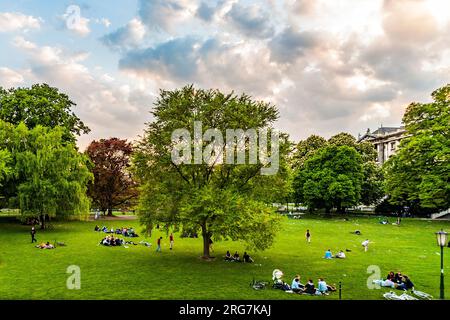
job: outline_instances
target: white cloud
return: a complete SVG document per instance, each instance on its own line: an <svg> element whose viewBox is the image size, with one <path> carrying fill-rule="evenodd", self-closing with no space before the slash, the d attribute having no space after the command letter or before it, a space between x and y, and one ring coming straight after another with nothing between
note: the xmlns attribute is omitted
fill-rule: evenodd
<svg viewBox="0 0 450 320"><path fill-rule="evenodd" d="M21 13L13 12L0 12L0 32L24 31L31 29L39 29L43 20L40 18L36 18L32 16L25 15Z"/></svg>
<svg viewBox="0 0 450 320"><path fill-rule="evenodd" d="M24 78L20 73L8 68L4 67L0 67L0 86L5 87L3 88L8 88L16 86L24 82Z"/></svg>

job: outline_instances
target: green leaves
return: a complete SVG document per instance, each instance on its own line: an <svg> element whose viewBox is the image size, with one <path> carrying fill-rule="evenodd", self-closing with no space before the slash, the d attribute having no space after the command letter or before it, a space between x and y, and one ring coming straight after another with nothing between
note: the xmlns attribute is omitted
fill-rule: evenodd
<svg viewBox="0 0 450 320"><path fill-rule="evenodd" d="M28 129L23 123L15 126L0 121L0 135L7 138L2 146L11 152L11 162L14 171L15 181L19 182L17 188L21 211L23 215L38 216L47 214L51 216L60 215L60 216L86 214L89 209L89 201L86 195L86 183L93 178L87 167L88 158L78 152L74 144L63 140L64 131L61 127L46 128L39 125L32 129Z"/></svg>
<svg viewBox="0 0 450 320"><path fill-rule="evenodd" d="M149 227L157 223L197 231L201 230L205 238L242 240L254 248L265 249L272 243L277 228L276 217L271 206L266 205L276 198L287 196L289 192L287 157L290 146L286 135L280 134L280 167L277 174L270 176L260 176L261 164L229 164L225 162L221 164L174 164L171 158L172 143L171 138L173 130L186 128L194 138L194 121L201 121L203 133L210 128L218 129L225 135L227 129L272 129L272 125L278 117L278 111L273 105L260 101L255 101L248 95L225 94L217 90L203 90L188 86L180 89L171 91L162 90L153 110L154 121L148 124L144 137L137 143L133 159L133 170L140 183L140 195L139 212L142 223ZM245 143L244 147L247 152L250 146ZM203 253L208 256L207 247Z"/></svg>
<svg viewBox="0 0 450 320"><path fill-rule="evenodd" d="M328 211L335 207L339 210L362 203L371 205L383 196L381 170L375 163L376 153L372 145L366 142L358 143L354 137L347 133L339 133L327 141L321 137L313 135L298 144L294 157L295 176L292 184L294 196L297 202L305 204L311 209L324 208Z"/></svg>
<svg viewBox="0 0 450 320"><path fill-rule="evenodd" d="M57 88L50 87L46 84L36 84L29 88L14 88L7 90L0 88L0 119L9 123L16 125L22 122L29 128L33 128L39 125L51 128L58 126L65 128L64 137L67 140L75 141L74 135L79 135L87 133L91 130L73 113L72 109L75 105L66 94L60 93Z"/></svg>
<svg viewBox="0 0 450 320"><path fill-rule="evenodd" d="M403 118L408 136L401 142L399 150L385 165L386 177L386 191L390 196L391 203L426 208L440 209L450 207L450 84L432 92L433 103L410 103Z"/></svg>

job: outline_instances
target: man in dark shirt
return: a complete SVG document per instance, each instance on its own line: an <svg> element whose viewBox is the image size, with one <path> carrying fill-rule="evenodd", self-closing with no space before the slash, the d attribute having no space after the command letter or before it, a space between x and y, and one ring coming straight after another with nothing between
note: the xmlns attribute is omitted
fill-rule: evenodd
<svg viewBox="0 0 450 320"><path fill-rule="evenodd" d="M31 236L32 240L31 238L32 243L37 242L37 240L35 238L36 231L34 225L31 230Z"/></svg>

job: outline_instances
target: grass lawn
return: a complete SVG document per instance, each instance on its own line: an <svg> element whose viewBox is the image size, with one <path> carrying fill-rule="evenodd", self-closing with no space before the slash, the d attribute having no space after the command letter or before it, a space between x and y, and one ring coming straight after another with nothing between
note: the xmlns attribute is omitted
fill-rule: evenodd
<svg viewBox="0 0 450 320"><path fill-rule="evenodd" d="M53 229L37 233L38 242L58 240L68 245L54 250L40 250L30 243L29 226L23 226L6 218L0 218L0 299L338 299L338 292L322 297L314 297L284 293L280 290L269 289L257 291L249 286L253 278L270 281L273 268L281 269L285 275L284 280L290 284L295 274L301 274L303 283L310 277L317 283L317 277L325 277L328 283L335 284L342 280L343 288L343 299L383 299L382 295L388 289L368 289L366 283L369 276L366 269L372 265L379 266L383 278L390 270L399 271L410 276L417 289L439 297L440 256L434 233L440 229L450 229L450 222L403 219L401 227L378 224L378 218L350 218L349 222L339 218L327 219L306 218L299 220L286 219L273 247L269 250L257 253L250 252L256 263L250 264L225 262L222 258L227 250L243 252L245 247L241 243L228 241L214 244L214 254L218 257L213 261L204 261L199 258L202 249L201 239L182 239L175 233L175 248L170 252L167 235L156 230L150 239L139 237L135 241L146 240L152 243L151 249L145 246L115 247L105 247L97 245L104 234L92 231L97 222L53 222ZM81 267L81 290L67 290L66 285L67 275L66 270L71 264ZM335 253L339 249L350 249L345 260L326 260L321 258L328 247ZM138 232L142 229L137 221L111 221L99 222L111 227L133 226ZM158 236L163 236L162 253L155 253L155 243ZM450 270L450 250L445 247L446 275ZM368 237L372 242L367 253L363 252L361 242ZM312 243L306 245L304 235L306 229L311 229ZM357 229L362 231L361 236L350 233ZM446 287L446 296L450 298L450 286Z"/></svg>

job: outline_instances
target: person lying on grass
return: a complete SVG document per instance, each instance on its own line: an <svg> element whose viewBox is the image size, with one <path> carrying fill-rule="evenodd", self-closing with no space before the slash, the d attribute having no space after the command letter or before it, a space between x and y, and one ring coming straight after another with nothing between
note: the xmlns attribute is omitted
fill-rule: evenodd
<svg viewBox="0 0 450 320"><path fill-rule="evenodd" d="M345 259L346 257L345 253L341 250L342 251L338 251L340 252L336 254L335 257L339 259Z"/></svg>
<svg viewBox="0 0 450 320"><path fill-rule="evenodd" d="M36 248L45 249L54 249L55 247L51 244L48 242L44 243L42 243L36 246Z"/></svg>

